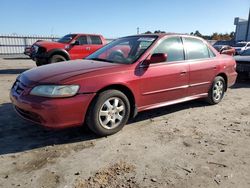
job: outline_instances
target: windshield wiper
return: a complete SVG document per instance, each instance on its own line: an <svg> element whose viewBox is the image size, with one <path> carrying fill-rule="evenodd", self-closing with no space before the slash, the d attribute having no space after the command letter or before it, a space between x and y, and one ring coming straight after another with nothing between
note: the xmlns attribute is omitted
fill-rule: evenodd
<svg viewBox="0 0 250 188"><path fill-rule="evenodd" d="M102 61L107 62L114 63L114 61L100 58L89 58L88 60Z"/></svg>

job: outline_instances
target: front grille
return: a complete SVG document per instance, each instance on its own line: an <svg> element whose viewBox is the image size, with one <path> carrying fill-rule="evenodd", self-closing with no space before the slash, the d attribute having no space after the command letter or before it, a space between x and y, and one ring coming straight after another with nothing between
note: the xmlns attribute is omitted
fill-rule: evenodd
<svg viewBox="0 0 250 188"><path fill-rule="evenodd" d="M25 85L18 80L17 79L12 87L12 90L13 88L15 92L20 95L24 90L26 87L26 85Z"/></svg>
<svg viewBox="0 0 250 188"><path fill-rule="evenodd" d="M31 47L30 54L31 52L31 57L33 58L37 55L38 55L42 54L46 52L46 48L40 46L34 45Z"/></svg>
<svg viewBox="0 0 250 188"><path fill-rule="evenodd" d="M41 116L40 116L37 114L36 113L24 110L16 106L15 107L16 111L22 116L25 118L35 122L39 123L43 122L40 120L42 120Z"/></svg>
<svg viewBox="0 0 250 188"><path fill-rule="evenodd" d="M37 53L37 54L41 54L47 51L46 50L44 47L39 47Z"/></svg>

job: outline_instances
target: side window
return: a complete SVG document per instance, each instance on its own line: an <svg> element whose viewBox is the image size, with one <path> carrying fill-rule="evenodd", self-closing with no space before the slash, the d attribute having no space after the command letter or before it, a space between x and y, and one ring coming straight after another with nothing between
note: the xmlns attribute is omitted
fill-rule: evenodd
<svg viewBox="0 0 250 188"><path fill-rule="evenodd" d="M192 59L199 59L208 58L210 57L210 53L206 44L204 44L201 40L193 38L185 38L185 43L184 43L186 51L187 51L187 59L191 60Z"/></svg>
<svg viewBox="0 0 250 188"><path fill-rule="evenodd" d="M100 37L98 36L90 36L91 42L91 44L101 45L102 43L102 41Z"/></svg>
<svg viewBox="0 0 250 188"><path fill-rule="evenodd" d="M184 51L182 42L180 38L178 37L174 37L166 39L159 44L153 52L154 53L166 53L168 55L167 60L168 62L179 61L184 60Z"/></svg>
<svg viewBox="0 0 250 188"><path fill-rule="evenodd" d="M81 36L76 39L78 42L79 40L79 44L82 45L88 44L87 40L87 36Z"/></svg>

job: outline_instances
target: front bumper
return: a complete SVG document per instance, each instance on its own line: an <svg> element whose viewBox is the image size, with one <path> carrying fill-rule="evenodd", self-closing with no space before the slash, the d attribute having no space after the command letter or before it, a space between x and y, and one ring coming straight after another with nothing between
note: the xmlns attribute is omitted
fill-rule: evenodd
<svg viewBox="0 0 250 188"><path fill-rule="evenodd" d="M31 54L31 56L32 60L33 60L40 63L41 64L48 64L49 63L49 59L46 53L40 54L33 54L35 53Z"/></svg>
<svg viewBox="0 0 250 188"><path fill-rule="evenodd" d="M52 98L54 99L47 98L28 95L19 95L12 89L10 93L10 98L14 106L15 110L21 117L25 119L49 128L57 129L82 125L84 121L88 106L95 95L94 93L90 94L79 94L73 97L67 98Z"/></svg>
<svg viewBox="0 0 250 188"><path fill-rule="evenodd" d="M236 81L238 73L237 75L237 71L236 73L235 71L229 75L228 76L228 85L226 86L230 87L234 85Z"/></svg>

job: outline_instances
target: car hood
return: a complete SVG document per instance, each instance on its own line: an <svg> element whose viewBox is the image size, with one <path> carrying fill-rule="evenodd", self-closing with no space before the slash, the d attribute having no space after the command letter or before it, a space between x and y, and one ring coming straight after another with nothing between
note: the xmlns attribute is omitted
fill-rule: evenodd
<svg viewBox="0 0 250 188"><path fill-rule="evenodd" d="M36 44L36 45L48 48L63 48L68 44L62 43L51 41L41 41L39 42L34 43Z"/></svg>
<svg viewBox="0 0 250 188"><path fill-rule="evenodd" d="M111 73L112 71L112 67L126 66L123 64L118 64L105 62L89 60L75 60L73 61L68 61L45 65L28 70L21 74L18 79L27 86L31 88L34 84L49 83L58 84L62 82L64 80L72 77L75 76L84 74L105 69L108 69Z"/></svg>
<svg viewBox="0 0 250 188"><path fill-rule="evenodd" d="M238 55L240 56L234 56L234 58L236 61L237 63L237 61L240 62L249 62L250 64L250 56L242 56Z"/></svg>

